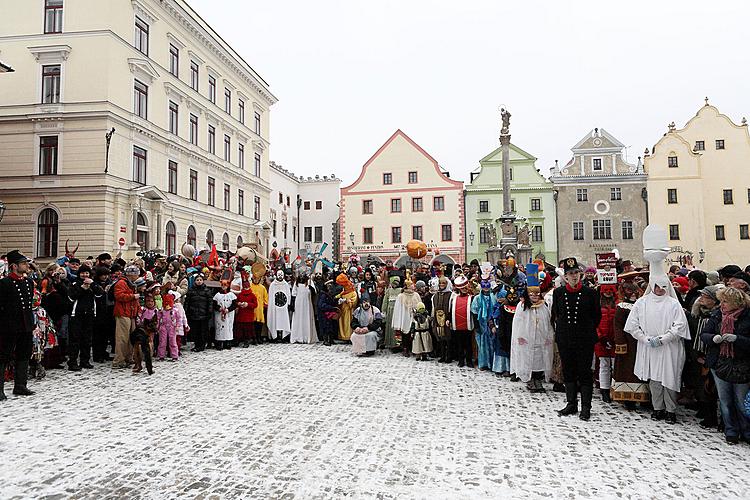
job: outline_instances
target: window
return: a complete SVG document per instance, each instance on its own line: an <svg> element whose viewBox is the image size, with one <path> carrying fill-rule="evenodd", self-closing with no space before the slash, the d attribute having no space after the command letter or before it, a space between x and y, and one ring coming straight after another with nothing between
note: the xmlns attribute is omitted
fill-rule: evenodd
<svg viewBox="0 0 750 500"><path fill-rule="evenodd" d="M134 85L134 113L141 118L147 119L148 93L148 87L144 84L138 80L135 80Z"/></svg>
<svg viewBox="0 0 750 500"><path fill-rule="evenodd" d="M372 244L373 242L373 228L371 227L364 227L363 230L363 244Z"/></svg>
<svg viewBox="0 0 750 500"><path fill-rule="evenodd" d="M748 203L750 203L750 189L747 190Z"/></svg>
<svg viewBox="0 0 750 500"><path fill-rule="evenodd" d="M58 146L58 137L56 136L40 137L39 169L39 175L57 175Z"/></svg>
<svg viewBox="0 0 750 500"><path fill-rule="evenodd" d="M593 158L592 161L592 165L593 171L601 171L602 169L602 159L600 158Z"/></svg>
<svg viewBox="0 0 750 500"><path fill-rule="evenodd" d="M721 241L725 240L725 229L724 225L716 225L715 228L715 237L717 241Z"/></svg>
<svg viewBox="0 0 750 500"><path fill-rule="evenodd" d="M231 115L231 90L226 88L225 89L225 101L224 106L225 112Z"/></svg>
<svg viewBox="0 0 750 500"><path fill-rule="evenodd" d="M168 163L168 192L173 194L177 194L177 162L170 160Z"/></svg>
<svg viewBox="0 0 750 500"><path fill-rule="evenodd" d="M303 209L306 210L310 210L311 208L311 202L309 201L304 201L303 205Z"/></svg>
<svg viewBox="0 0 750 500"><path fill-rule="evenodd" d="M272 221L272 236L275 238L277 235L277 221L278 220L274 219Z"/></svg>
<svg viewBox="0 0 750 500"><path fill-rule="evenodd" d="M315 209L318 210L322 210L322 202L323 201L319 200L315 202Z"/></svg>
<svg viewBox="0 0 750 500"><path fill-rule="evenodd" d="M212 154L215 154L215 143L216 135L214 126L210 125L208 127L208 152Z"/></svg>
<svg viewBox="0 0 750 500"><path fill-rule="evenodd" d="M190 225L187 230L186 243L191 246L195 247L196 243L196 231L194 227L195 226Z"/></svg>
<svg viewBox="0 0 750 500"><path fill-rule="evenodd" d="M679 240L680 238L679 229L679 225L677 224L670 224L669 227L669 236L670 240Z"/></svg>
<svg viewBox="0 0 750 500"><path fill-rule="evenodd" d="M170 43L169 51L170 73L178 78L179 75L179 49L174 45Z"/></svg>
<svg viewBox="0 0 750 500"><path fill-rule="evenodd" d="M256 220L260 220L261 206L261 202L260 197L256 196L254 198L254 219Z"/></svg>
<svg viewBox="0 0 750 500"><path fill-rule="evenodd" d="M245 104L243 100L242 99L238 99L238 118L240 122L240 123L244 124L245 122Z"/></svg>
<svg viewBox="0 0 750 500"><path fill-rule="evenodd" d="M436 196L434 197L433 198L433 211L444 211L445 209L444 197L442 196Z"/></svg>
<svg viewBox="0 0 750 500"><path fill-rule="evenodd" d="M509 178L512 182L513 178L513 170L512 166L509 170Z"/></svg>
<svg viewBox="0 0 750 500"><path fill-rule="evenodd" d="M386 185L391 185L392 183L392 174L390 173L383 173L383 184Z"/></svg>
<svg viewBox="0 0 750 500"><path fill-rule="evenodd" d="M209 176L208 179L207 183L208 187L208 205L213 206L215 206L215 180L214 178Z"/></svg>
<svg viewBox="0 0 750 500"><path fill-rule="evenodd" d="M373 212L373 200L363 200L362 203L362 214L372 214Z"/></svg>
<svg viewBox="0 0 750 500"><path fill-rule="evenodd" d="M261 135L261 116L259 112L255 112L254 115L254 128L255 132L257 135Z"/></svg>
<svg viewBox="0 0 750 500"><path fill-rule="evenodd" d="M254 156L254 175L260 177L261 173L261 158L260 154L256 153Z"/></svg>
<svg viewBox="0 0 750 500"><path fill-rule="evenodd" d="M283 193L279 192L279 196L278 199L279 199L278 203L283 205Z"/></svg>
<svg viewBox="0 0 750 500"><path fill-rule="evenodd" d="M213 229L208 229L206 235L206 245L210 248L213 246L214 242L214 234L212 230Z"/></svg>
<svg viewBox="0 0 750 500"><path fill-rule="evenodd" d="M166 225L165 235L166 251L168 256L174 255L176 252L176 228L175 224L170 220Z"/></svg>
<svg viewBox="0 0 750 500"><path fill-rule="evenodd" d="M541 211L541 199L539 198L532 198L531 201L531 210L534 211Z"/></svg>
<svg viewBox="0 0 750 500"><path fill-rule="evenodd" d="M617 201L622 200L621 188L617 187L612 187L614 188L610 188L610 195L611 201Z"/></svg>
<svg viewBox="0 0 750 500"><path fill-rule="evenodd" d="M208 97L211 102L215 104L216 102L216 80L214 76L209 75L208 79L209 85L208 93Z"/></svg>
<svg viewBox="0 0 750 500"><path fill-rule="evenodd" d="M290 204L290 198L288 195L286 198L286 204L289 208Z"/></svg>
<svg viewBox="0 0 750 500"><path fill-rule="evenodd" d="M239 143L238 148L238 164L239 168L244 169L244 145Z"/></svg>
<svg viewBox="0 0 750 500"><path fill-rule="evenodd" d="M231 192L231 188L230 185L225 183L224 186L223 197L224 195L224 210L226 211L230 211Z"/></svg>
<svg viewBox="0 0 750 500"><path fill-rule="evenodd" d="M190 126L189 139L191 144L198 145L198 116L191 114L190 117Z"/></svg>
<svg viewBox="0 0 750 500"><path fill-rule="evenodd" d="M584 202L588 201L588 198L587 189L583 188L577 188L576 191L577 202Z"/></svg>
<svg viewBox="0 0 750 500"><path fill-rule="evenodd" d="M413 198L412 199L412 212L422 212L423 210L423 198L421 197L415 197Z"/></svg>
<svg viewBox="0 0 750 500"><path fill-rule="evenodd" d="M516 211L516 206L515 199L511 199L511 212L515 213Z"/></svg>
<svg viewBox="0 0 750 500"><path fill-rule="evenodd" d="M448 224L444 224L442 225L441 226L441 237L442 241L452 241L452 225Z"/></svg>
<svg viewBox="0 0 750 500"><path fill-rule="evenodd" d="M748 224L742 224L739 226L740 234L740 239L742 240L746 240L750 239L750 235L749 226Z"/></svg>
<svg viewBox="0 0 750 500"><path fill-rule="evenodd" d="M287 223L285 222L282 223L282 229L283 237L286 241L287 235Z"/></svg>
<svg viewBox="0 0 750 500"><path fill-rule="evenodd" d="M135 48L142 53L148 57L149 43L149 25L139 17L136 16L135 21Z"/></svg>
<svg viewBox="0 0 750 500"><path fill-rule="evenodd" d="M673 188L669 188L668 191L668 204L674 204L678 203L677 189Z"/></svg>
<svg viewBox="0 0 750 500"><path fill-rule="evenodd" d="M149 247L149 235L148 224L145 215L140 212L138 212L136 216L136 241L141 250L146 251Z"/></svg>
<svg viewBox="0 0 750 500"><path fill-rule="evenodd" d="M633 240L633 221L621 221L622 235L622 240Z"/></svg>
<svg viewBox="0 0 750 500"><path fill-rule="evenodd" d="M225 134L224 139L224 160L228 162L231 162L231 140L229 136Z"/></svg>
<svg viewBox="0 0 750 500"><path fill-rule="evenodd" d="M705 142L701 140L702 141L696 141L695 144L694 151L701 151L705 150Z"/></svg>
<svg viewBox="0 0 750 500"><path fill-rule="evenodd" d="M169 105L169 131L173 134L178 135L178 105L170 100Z"/></svg>
<svg viewBox="0 0 750 500"><path fill-rule="evenodd" d="M671 168L677 168L678 166L678 158L675 156L669 156L668 159L668 167Z"/></svg>
<svg viewBox="0 0 750 500"><path fill-rule="evenodd" d="M715 143L715 149L718 150L724 150L725 148L725 142L722 138L721 140L716 140Z"/></svg>
<svg viewBox="0 0 750 500"><path fill-rule="evenodd" d="M607 240L612 239L611 230L611 220L605 220L593 220L593 240Z"/></svg>
<svg viewBox="0 0 750 500"><path fill-rule="evenodd" d="M147 151L134 145L133 150L133 181L142 185L146 184L147 153Z"/></svg>
<svg viewBox="0 0 750 500"><path fill-rule="evenodd" d="M198 174L196 170L190 169L189 192L189 196L191 200L195 201L197 200L198 182Z"/></svg>
<svg viewBox="0 0 750 500"><path fill-rule="evenodd" d="M321 226L315 226L314 229L314 243L322 243L323 239L323 227Z"/></svg>
<svg viewBox="0 0 750 500"><path fill-rule="evenodd" d="M238 235L237 240L237 247L238 249L243 247L244 246L243 241L243 239L241 235Z"/></svg>
<svg viewBox="0 0 750 500"><path fill-rule="evenodd" d="M238 214L242 216L244 216L244 190L240 189L238 189Z"/></svg>
<svg viewBox="0 0 750 500"><path fill-rule="evenodd" d="M190 85L193 90L198 91L199 89L199 65L195 61L191 61L190 68Z"/></svg>
<svg viewBox="0 0 750 500"><path fill-rule="evenodd" d="M490 232L488 228L483 226L479 228L479 244L489 244L490 238Z"/></svg>
<svg viewBox="0 0 750 500"><path fill-rule="evenodd" d="M423 239L423 228L420 224L419 226L412 226L412 239L421 240Z"/></svg>
<svg viewBox="0 0 750 500"><path fill-rule="evenodd" d="M542 226L534 226L533 228L532 226L531 237L531 241L534 242L542 242L543 240L543 230Z"/></svg>
<svg viewBox="0 0 750 500"><path fill-rule="evenodd" d="M395 199L391 199L391 213L400 213L401 211L401 201L400 197Z"/></svg>
<svg viewBox="0 0 750 500"><path fill-rule="evenodd" d="M402 243L401 227L392 227L391 230L391 242L394 243Z"/></svg>
<svg viewBox="0 0 750 500"><path fill-rule="evenodd" d="M224 233L222 237L222 250L227 251L229 251L230 248L229 237L228 233Z"/></svg>
<svg viewBox="0 0 750 500"><path fill-rule="evenodd" d="M479 212L484 213L489 212L489 201L487 200L480 200L479 203Z"/></svg>
<svg viewBox="0 0 750 500"><path fill-rule="evenodd" d="M61 70L61 65L46 65L42 67L42 103L60 103L60 98Z"/></svg>
<svg viewBox="0 0 750 500"><path fill-rule="evenodd" d="M418 181L418 175L416 171L412 171L408 172L408 183L411 184L416 184Z"/></svg>
<svg viewBox="0 0 750 500"><path fill-rule="evenodd" d="M724 189L723 192L723 201L725 205L729 205L733 204L733 190L731 189Z"/></svg>
<svg viewBox="0 0 750 500"><path fill-rule="evenodd" d="M306 242L312 242L312 227L308 226L307 226L303 228L303 240Z"/></svg>
<svg viewBox="0 0 750 500"><path fill-rule="evenodd" d="M41 211L38 217L37 226L37 257L53 257L57 256L58 238L58 217L57 212L50 208L46 208Z"/></svg>
<svg viewBox="0 0 750 500"><path fill-rule="evenodd" d="M44 32L45 34L62 33L63 0L45 0L45 13Z"/></svg>
<svg viewBox="0 0 750 500"><path fill-rule="evenodd" d="M576 241L580 241L584 240L584 223L579 221L580 222L573 222L573 240Z"/></svg>

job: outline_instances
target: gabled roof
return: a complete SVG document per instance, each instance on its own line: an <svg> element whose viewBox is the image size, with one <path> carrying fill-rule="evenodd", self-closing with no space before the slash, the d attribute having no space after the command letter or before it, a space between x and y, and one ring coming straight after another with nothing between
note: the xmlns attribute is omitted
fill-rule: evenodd
<svg viewBox="0 0 750 500"><path fill-rule="evenodd" d="M593 149L590 147L584 147L584 145L595 137L598 131L598 136L603 139L601 148L623 148L626 146L603 128L595 128L585 135L576 145L571 148L573 152L583 149Z"/></svg>
<svg viewBox="0 0 750 500"><path fill-rule="evenodd" d="M513 144L512 142L509 146L510 150L511 150L526 159L530 161L536 161L537 158ZM502 145L480 160L480 164L484 162L493 161L494 156L501 154L502 149ZM511 161L520 161L517 159L513 160L511 157Z"/></svg>

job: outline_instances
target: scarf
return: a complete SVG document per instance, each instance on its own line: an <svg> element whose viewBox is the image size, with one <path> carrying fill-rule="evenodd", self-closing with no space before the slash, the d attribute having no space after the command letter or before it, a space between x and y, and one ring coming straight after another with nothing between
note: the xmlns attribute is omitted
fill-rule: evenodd
<svg viewBox="0 0 750 500"><path fill-rule="evenodd" d="M14 272L11 272L8 276L14 281L21 281L25 279L25 277Z"/></svg>
<svg viewBox="0 0 750 500"><path fill-rule="evenodd" d="M565 285L566 290L571 293L577 292L581 290L583 286L583 284L582 282L578 282L580 283L574 288L572 287L568 284Z"/></svg>
<svg viewBox="0 0 750 500"><path fill-rule="evenodd" d="M736 320L744 310L744 308L739 308L732 310L728 309L725 304L721 305L722 320L720 330L721 335L734 334ZM727 342L721 342L720 355L729 358L734 358L733 343Z"/></svg>

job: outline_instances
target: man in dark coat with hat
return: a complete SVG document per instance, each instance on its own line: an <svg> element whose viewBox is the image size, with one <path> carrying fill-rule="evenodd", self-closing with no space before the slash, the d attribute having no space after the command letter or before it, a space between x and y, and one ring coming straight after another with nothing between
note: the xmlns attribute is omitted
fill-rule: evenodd
<svg viewBox="0 0 750 500"><path fill-rule="evenodd" d="M27 396L35 394L27 386L29 361L32 353L34 321L33 313L34 287L33 281L25 276L29 269L28 259L17 250L13 250L6 255L10 273L7 277L0 279L0 401L7 399L4 393L4 377L5 369L13 354L15 361L14 387L13 394L21 396Z"/></svg>
<svg viewBox="0 0 750 500"><path fill-rule="evenodd" d="M553 291L552 318L555 328L555 337L562 364L567 406L558 412L559 416L571 415L578 412L577 397L578 388L580 387L581 397L581 411L578 418L589 421L593 389L592 364L595 345L597 341L597 328L601 319L601 311L599 295L595 289L583 286L581 279L581 270L575 258L563 259L560 264L564 271L566 285Z"/></svg>

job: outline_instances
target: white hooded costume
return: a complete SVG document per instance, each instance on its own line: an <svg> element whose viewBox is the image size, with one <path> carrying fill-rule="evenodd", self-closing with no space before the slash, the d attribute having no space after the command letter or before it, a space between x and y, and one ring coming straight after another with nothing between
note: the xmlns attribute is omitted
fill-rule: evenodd
<svg viewBox="0 0 750 500"><path fill-rule="evenodd" d="M267 315L267 325L270 339L276 339L278 330L282 332L281 337L287 337L291 332L290 320L288 308L291 300L291 290L289 285L284 279L284 275L283 271L278 271L276 279L270 284L268 292L269 299Z"/></svg>

